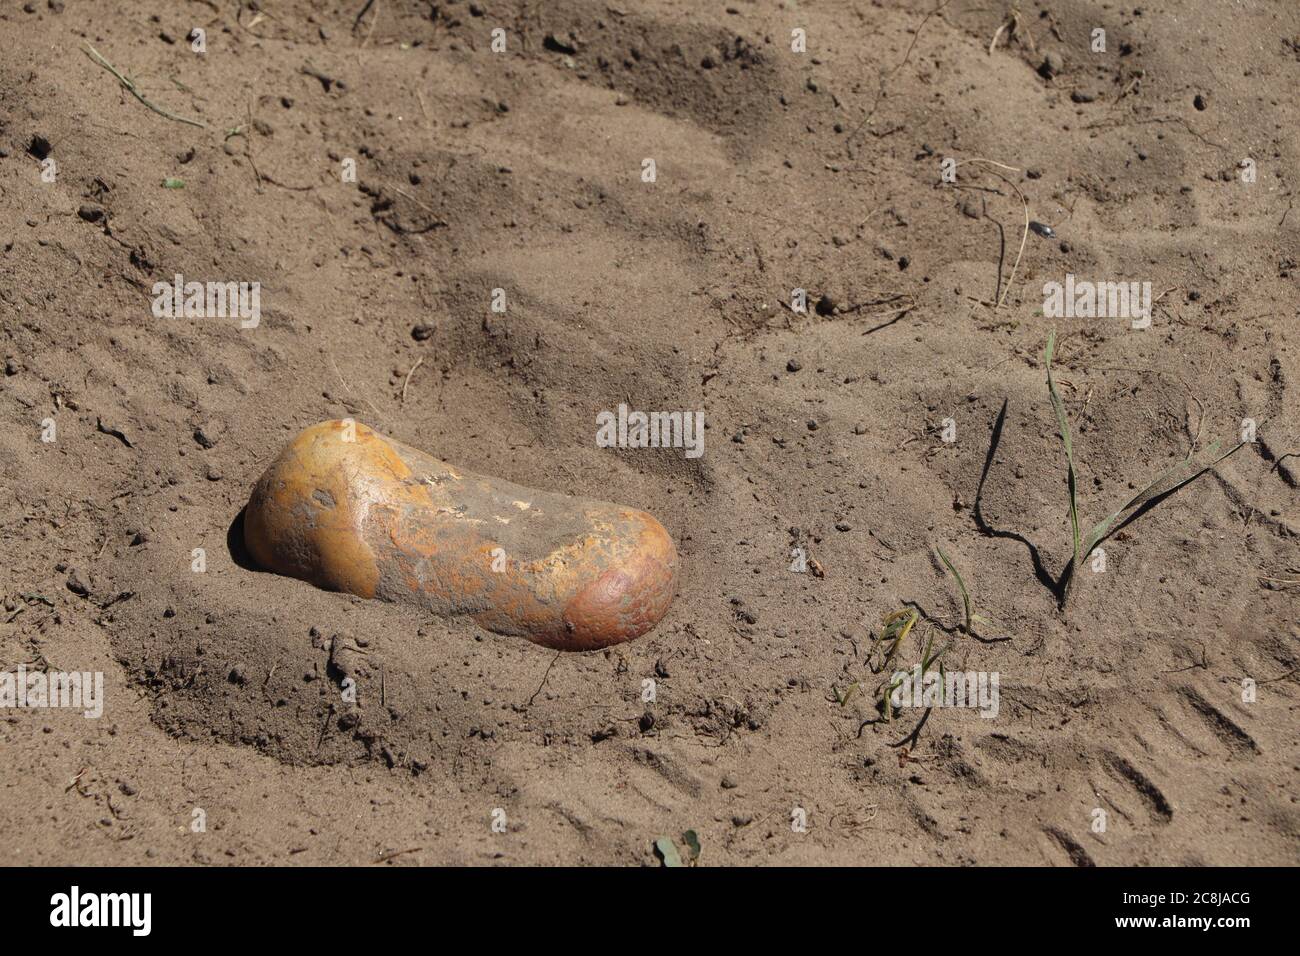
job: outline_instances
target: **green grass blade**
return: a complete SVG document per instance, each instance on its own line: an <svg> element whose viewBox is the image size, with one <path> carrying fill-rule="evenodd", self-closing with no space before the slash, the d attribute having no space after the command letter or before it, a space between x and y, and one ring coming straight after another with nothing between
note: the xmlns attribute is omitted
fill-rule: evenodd
<svg viewBox="0 0 1300 956"><path fill-rule="evenodd" d="M1118 509L1091 529L1076 560L1085 560L1104 541L1124 523L1120 518L1126 518L1152 500L1171 493L1198 478L1243 447L1246 442L1240 442L1227 452L1216 457L1197 470L1184 474L1193 463L1191 456L1161 474L1127 501ZM1217 440L1207 448L1209 456L1214 456L1222 442ZM1075 569L1073 565L1067 570L1071 579Z"/></svg>
<svg viewBox="0 0 1300 956"><path fill-rule="evenodd" d="M1088 535L1083 552L1084 558L1114 531L1117 519L1129 512L1135 510L1154 498L1170 493L1194 480L1240 449L1244 443L1239 443L1229 451L1211 461L1199 469L1176 480L1169 480L1174 476L1184 471L1193 462L1190 457L1162 474L1135 495L1114 513L1095 526ZM1222 442L1214 442L1207 450L1212 457Z"/></svg>
<svg viewBox="0 0 1300 956"><path fill-rule="evenodd" d="M1067 460L1068 478L1069 510L1072 534L1073 553L1067 569L1071 571L1078 561L1081 545L1077 501L1077 481L1072 449L1072 440L1064 404L1057 390L1051 369L1055 346L1056 333L1053 329L1049 334L1044 354L1044 360L1050 397ZM1072 572L1064 580L1060 602L1064 604L1072 577Z"/></svg>
<svg viewBox="0 0 1300 956"><path fill-rule="evenodd" d="M926 645L922 657L922 675L927 674L935 663L939 661L952 645L952 641L945 645L936 653L932 655L931 652L933 648L933 633L928 636ZM940 661L940 672L943 673L943 665Z"/></svg>
<svg viewBox="0 0 1300 956"><path fill-rule="evenodd" d="M919 618L919 614L915 610L904 609L891 613L885 617L882 632L882 641L887 640L891 642L877 673L884 670L894 658L900 646Z"/></svg>
<svg viewBox="0 0 1300 956"><path fill-rule="evenodd" d="M960 591L964 607L964 629L967 633L971 632L973 619L971 601L967 588L961 576L943 550L936 546L939 557L955 578Z"/></svg>

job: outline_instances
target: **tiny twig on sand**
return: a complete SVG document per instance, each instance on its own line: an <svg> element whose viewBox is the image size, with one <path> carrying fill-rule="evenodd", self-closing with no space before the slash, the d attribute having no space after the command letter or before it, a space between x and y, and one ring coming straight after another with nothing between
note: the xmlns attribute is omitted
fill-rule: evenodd
<svg viewBox="0 0 1300 956"><path fill-rule="evenodd" d="M1008 23L1005 19L999 26L992 38L989 45L988 52L990 56L992 55L997 42L1001 35L1008 25Z"/></svg>
<svg viewBox="0 0 1300 956"><path fill-rule="evenodd" d="M529 699L525 707L531 707L535 699L541 692L555 663L556 663L563 652L558 650L555 656L548 665L538 686Z"/></svg>
<svg viewBox="0 0 1300 956"><path fill-rule="evenodd" d="M429 212L436 214L436 210L424 202L414 196L399 188L394 187L394 192L419 206ZM445 226L449 224L444 219L436 219L436 223Z"/></svg>
<svg viewBox="0 0 1300 956"><path fill-rule="evenodd" d="M354 19L352 30L355 33L361 22L374 3L374 0L366 0L366 1Z"/></svg>
<svg viewBox="0 0 1300 956"><path fill-rule="evenodd" d="M913 33L912 39L903 58L895 67L885 74L881 75L876 97L871 107L857 127L853 129L844 142L850 145L857 136L873 117L881 101L884 97L886 84L908 63L924 28L933 17L939 14L947 7L951 0L941 0L921 21Z"/></svg>
<svg viewBox="0 0 1300 956"><path fill-rule="evenodd" d="M412 847L410 848L390 851L380 855L378 858L372 861L372 865L382 864L402 855L420 851L423 847Z"/></svg>
<svg viewBox="0 0 1300 956"><path fill-rule="evenodd" d="M1006 31L1008 45L1012 38L1019 40L1022 34L1027 38L1028 43L1023 43L1031 53L1036 53L1036 45L1029 31L1025 29L1018 11L1013 8L1005 18L993 36L988 49L988 54L991 56L1001 35Z"/></svg>
<svg viewBox="0 0 1300 956"><path fill-rule="evenodd" d="M415 363L405 376L401 392L401 404L404 404L406 399L407 387L412 376L415 370L419 368L424 360L422 356Z"/></svg>
<svg viewBox="0 0 1300 956"><path fill-rule="evenodd" d="M119 71L90 44L86 42L85 51L92 61L108 71L116 77L123 88L141 103L154 112L168 119L201 128L207 128L203 122L183 117L165 110L146 99L138 90L135 84Z"/></svg>
<svg viewBox="0 0 1300 956"><path fill-rule="evenodd" d="M1020 246L1007 282L998 295L994 307L995 311L1001 307L1012 285L1024 251L1030 226L1029 205L1028 200L1015 182L1000 173L995 169L990 169L991 174L999 178L1013 189L1023 204L1024 224ZM959 161L956 166L973 163L991 167L995 167L1013 172L1021 172L1018 168L981 158L972 158Z"/></svg>
<svg viewBox="0 0 1300 956"><path fill-rule="evenodd" d="M364 4L354 20L352 31L354 35L368 12L373 8L373 14L370 19L370 25L364 37L358 47L358 62L360 62L360 49L364 48L369 41L377 23L379 12L378 0L365 0Z"/></svg>

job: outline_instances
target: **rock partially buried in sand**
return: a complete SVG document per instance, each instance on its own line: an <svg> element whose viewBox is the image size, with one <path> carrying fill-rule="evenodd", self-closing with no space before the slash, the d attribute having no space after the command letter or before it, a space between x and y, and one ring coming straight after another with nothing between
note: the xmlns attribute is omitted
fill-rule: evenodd
<svg viewBox="0 0 1300 956"><path fill-rule="evenodd" d="M591 650L628 640L649 631L665 613L674 593L677 563L674 544L662 525L647 513L617 505L543 492L463 471L349 420L317 423L296 436L256 483L244 515L244 540L249 554L261 567L332 589L365 597L418 605L444 615L468 614L483 627L561 650Z"/></svg>

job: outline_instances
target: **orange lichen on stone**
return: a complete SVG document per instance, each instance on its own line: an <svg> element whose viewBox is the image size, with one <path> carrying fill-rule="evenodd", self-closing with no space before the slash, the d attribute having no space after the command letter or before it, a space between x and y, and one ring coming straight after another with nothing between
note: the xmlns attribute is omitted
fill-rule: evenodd
<svg viewBox="0 0 1300 956"><path fill-rule="evenodd" d="M260 566L328 588L372 598L416 604L441 614L468 614L483 627L562 650L589 650L631 639L651 629L665 613L674 593L677 559L672 539L650 514L616 505L543 492L462 471L354 422L327 421L306 429L281 452L254 487L244 517L245 545Z"/></svg>

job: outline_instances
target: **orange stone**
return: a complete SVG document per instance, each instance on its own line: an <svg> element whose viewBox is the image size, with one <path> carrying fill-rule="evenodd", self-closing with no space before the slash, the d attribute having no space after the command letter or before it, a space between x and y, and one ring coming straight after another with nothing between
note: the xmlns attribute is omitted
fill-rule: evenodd
<svg viewBox="0 0 1300 956"><path fill-rule="evenodd" d="M441 615L469 615L484 628L562 650L590 650L626 641L652 629L666 611L674 594L677 558L673 540L650 514L623 506L535 490L461 470L354 422L333 420L306 429L287 446L256 483L244 514L244 539L249 554L261 567L329 589L422 607Z"/></svg>

